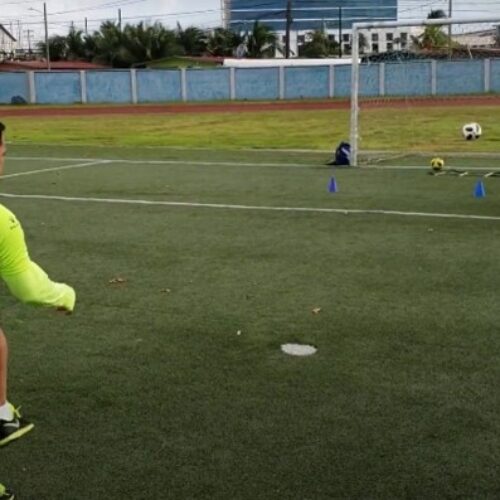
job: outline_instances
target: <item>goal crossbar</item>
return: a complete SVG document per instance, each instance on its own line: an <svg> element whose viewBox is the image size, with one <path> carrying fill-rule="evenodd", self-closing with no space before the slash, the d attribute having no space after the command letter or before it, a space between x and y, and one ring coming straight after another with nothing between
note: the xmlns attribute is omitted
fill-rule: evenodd
<svg viewBox="0 0 500 500"><path fill-rule="evenodd" d="M360 30L383 28L390 28L420 26L449 26L457 24L489 24L500 23L500 17L492 17L450 18L445 18L416 20L394 21L386 21L353 23L352 28L352 48L351 52L352 56L351 71L351 99L350 122L351 166L358 166L358 145L359 89L359 69L360 65L359 54L359 41Z"/></svg>

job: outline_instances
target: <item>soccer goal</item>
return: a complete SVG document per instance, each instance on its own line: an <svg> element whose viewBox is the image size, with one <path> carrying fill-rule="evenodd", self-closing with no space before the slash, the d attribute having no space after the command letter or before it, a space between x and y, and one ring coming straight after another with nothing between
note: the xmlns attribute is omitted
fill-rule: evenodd
<svg viewBox="0 0 500 500"><path fill-rule="evenodd" d="M464 19L440 18L435 19L362 23L354 23L352 31L351 102L350 121L351 164L356 167L403 157L428 158L435 154L466 155L471 154L500 155L493 142L484 139L495 133L500 140L500 128L497 124L500 110L500 18L474 18ZM482 128L482 134L465 136L464 125L477 122Z"/></svg>

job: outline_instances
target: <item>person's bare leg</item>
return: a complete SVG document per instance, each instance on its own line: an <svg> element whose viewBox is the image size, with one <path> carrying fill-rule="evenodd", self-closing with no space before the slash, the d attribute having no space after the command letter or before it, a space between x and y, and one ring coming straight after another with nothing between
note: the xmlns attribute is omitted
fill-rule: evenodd
<svg viewBox="0 0 500 500"><path fill-rule="evenodd" d="M8 346L7 341L4 333L0 327L0 407L4 405L7 401L7 380Z"/></svg>

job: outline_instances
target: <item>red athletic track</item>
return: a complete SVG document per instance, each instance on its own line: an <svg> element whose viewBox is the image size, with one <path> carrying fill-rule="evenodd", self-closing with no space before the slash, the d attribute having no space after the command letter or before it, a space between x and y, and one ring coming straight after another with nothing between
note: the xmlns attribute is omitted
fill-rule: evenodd
<svg viewBox="0 0 500 500"><path fill-rule="evenodd" d="M350 105L350 100L330 100L328 101L304 102L279 102L263 103L259 102L198 104L140 105L81 105L62 107L12 107L0 108L0 117L21 117L28 116L53 117L76 116L107 115L160 114L246 112L279 111L349 109ZM500 106L500 95L488 96L429 97L408 99L404 98L379 98L362 100L363 107L390 107L401 108L409 105L426 107L445 106Z"/></svg>

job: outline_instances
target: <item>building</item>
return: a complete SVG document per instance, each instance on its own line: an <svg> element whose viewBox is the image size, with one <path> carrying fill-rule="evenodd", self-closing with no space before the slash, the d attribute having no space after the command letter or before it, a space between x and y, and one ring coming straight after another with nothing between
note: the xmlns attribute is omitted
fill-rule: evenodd
<svg viewBox="0 0 500 500"><path fill-rule="evenodd" d="M0 57L2 60L14 53L16 46L17 41L15 37L0 23Z"/></svg>
<svg viewBox="0 0 500 500"><path fill-rule="evenodd" d="M485 29L453 34L453 40L463 46L471 48L491 48L498 47L500 42L500 25L493 28Z"/></svg>
<svg viewBox="0 0 500 500"><path fill-rule="evenodd" d="M347 2L343 0L294 0L290 2L282 0L223 0L223 7L225 27L240 32L249 31L256 20L268 26L278 33L284 43L286 30L290 28L290 43L293 53L298 54L298 47L306 41L309 33L315 30L324 30L332 41L340 43L344 54L350 53L351 47L351 33L352 24L356 22L385 21L398 20L398 0L351 0ZM403 30L394 30L387 34L381 32L371 40L367 41L367 49L372 49L372 44L376 51L390 50L394 48L405 49L408 39L408 34ZM291 10L286 10L289 4Z"/></svg>

